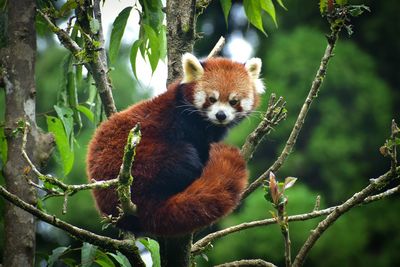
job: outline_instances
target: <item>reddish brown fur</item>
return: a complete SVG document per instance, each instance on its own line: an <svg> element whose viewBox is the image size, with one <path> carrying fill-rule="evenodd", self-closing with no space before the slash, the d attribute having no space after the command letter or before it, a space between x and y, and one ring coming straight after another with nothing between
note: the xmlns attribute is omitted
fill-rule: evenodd
<svg viewBox="0 0 400 267"><path fill-rule="evenodd" d="M109 180L117 177L122 161L123 153L128 133L137 122L141 122L143 139L137 148L135 160L132 170L134 181L132 187L132 201L138 206L138 217L127 220L121 222L120 226L134 231L139 231L159 235L177 235L190 232L209 225L230 212L235 208L246 185L248 176L245 162L237 149L221 144L211 144L209 158L200 177L193 182L183 191L163 200L149 193L149 189L156 180L161 167L160 162L168 162L168 166L175 166L181 155L174 153L176 144L170 144L168 137L165 133L167 128L169 133L174 132L171 128L173 116L175 101L179 84L175 83L170 86L167 92L151 100L141 102L121 112L116 114L100 125L95 134L89 146L87 161L89 179L102 180ZM239 76L243 83L247 83L247 91L250 83L243 65L222 59L216 60L212 59L206 62L204 78L200 81L204 83L208 80L218 80L225 87L218 87L222 94L228 94L230 89L239 87L230 84L230 75L235 75L234 81ZM107 189L95 190L94 194L99 210L104 214L110 214L117 215L118 198L114 189ZM199 84L192 83L184 85L186 98L190 101L195 89ZM217 74L220 79L210 77ZM221 77L227 77L221 81Z"/></svg>

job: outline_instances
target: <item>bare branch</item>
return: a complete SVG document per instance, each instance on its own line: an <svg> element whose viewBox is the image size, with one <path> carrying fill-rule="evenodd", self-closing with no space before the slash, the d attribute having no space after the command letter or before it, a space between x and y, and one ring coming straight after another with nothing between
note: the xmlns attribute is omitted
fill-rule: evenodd
<svg viewBox="0 0 400 267"><path fill-rule="evenodd" d="M139 251L133 240L118 240L114 239L104 236L98 235L84 229L77 227L59 219L56 217L45 213L41 211L32 205L25 202L13 194L7 191L4 187L0 186L0 195L10 202L22 209L32 214L41 220L50 224L65 231L69 234L74 238L82 241L87 242L100 247L107 250L118 250L140 267L145 267L145 265L140 257Z"/></svg>
<svg viewBox="0 0 400 267"><path fill-rule="evenodd" d="M259 124L254 131L247 136L246 140L241 149L241 153L246 161L248 161L252 158L253 154L257 147L264 137L265 135L269 134L273 127L279 124L282 120L286 119L287 115L285 108L286 103L281 96L277 101L275 94L271 94L268 104L267 110L262 120Z"/></svg>
<svg viewBox="0 0 400 267"><path fill-rule="evenodd" d="M207 59L214 57L215 57L219 54L223 47L225 43L225 38L221 36L216 44L207 57Z"/></svg>
<svg viewBox="0 0 400 267"><path fill-rule="evenodd" d="M243 194L243 199L245 198L252 192L259 187L268 176L270 171L275 172L281 167L291 152L297 140L300 131L303 125L307 114L314 99L317 97L319 90L326 75L327 66L329 61L332 57L336 42L338 38L338 34L342 28L336 28L332 28L331 34L327 37L328 43L323 56L321 60L319 68L313 81L310 90L298 116L294 126L283 150L278 158L269 169L265 172L252 183L251 183Z"/></svg>
<svg viewBox="0 0 400 267"><path fill-rule="evenodd" d="M255 221L247 222L237 225L229 227L225 229L212 233L197 241L192 247L192 254L197 255L203 251L210 244L215 240L223 237L227 235L254 227L265 226L278 223L274 217L269 219L259 220ZM331 214L338 206L334 206L325 209L319 210L313 210L313 212L296 215L288 216L288 222L303 221L327 215ZM386 198L400 192L400 185L382 193L367 197L358 205L360 206L368 204L372 202ZM400 168L397 169L400 171Z"/></svg>
<svg viewBox="0 0 400 267"><path fill-rule="evenodd" d="M312 230L310 235L298 253L293 263L292 267L298 267L303 265L306 258L309 252L316 242L325 231L342 215L347 212L355 206L360 204L370 195L376 190L385 186L399 175L400 168L396 168L396 176L393 176L391 171L388 172L376 179L372 179L370 184L362 190L356 193L350 198L342 204L338 206L322 221L318 225L314 230Z"/></svg>
<svg viewBox="0 0 400 267"><path fill-rule="evenodd" d="M217 265L214 267L248 267L252 266L257 267L275 267L277 266L273 264L260 259L253 259L251 260L241 260Z"/></svg>

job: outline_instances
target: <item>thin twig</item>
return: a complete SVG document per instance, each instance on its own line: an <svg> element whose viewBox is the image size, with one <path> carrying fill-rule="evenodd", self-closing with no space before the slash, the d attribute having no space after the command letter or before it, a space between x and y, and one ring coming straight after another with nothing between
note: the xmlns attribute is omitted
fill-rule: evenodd
<svg viewBox="0 0 400 267"><path fill-rule="evenodd" d="M192 250L192 254L197 255L199 254L206 248L215 240L223 237L230 234L251 228L255 227L271 225L277 223L277 221L274 217L269 219L259 220L255 221L247 222L233 226L227 228L210 234L199 240L193 245ZM313 210L312 212L301 214L289 216L287 217L288 222L303 221L308 220L327 215L331 214L338 206L334 206L325 209L319 210ZM360 206L368 204L388 197L400 192L400 185L399 185L382 193L367 197L358 205ZM397 169L400 171L400 168Z"/></svg>
<svg viewBox="0 0 400 267"><path fill-rule="evenodd" d="M59 179L50 175L42 174L32 162L26 152L27 135L30 125L26 120L23 134L21 152L22 155L29 165L31 169L37 176L41 181L45 183L49 183L56 186L64 192L64 195L68 191L68 195L72 195L79 191L83 190L98 189L102 189L110 187L119 184L118 178L109 180L99 181L95 181L89 184L71 185L64 183ZM47 190L39 186L42 189L46 191Z"/></svg>
<svg viewBox="0 0 400 267"><path fill-rule="evenodd" d="M282 120L286 119L287 115L285 108L286 103L281 96L276 101L276 95L272 93L269 100L267 109L262 120L253 132L248 135L241 149L241 153L245 160L248 161L252 158L253 154L257 147L264 137L270 133L274 126L278 125Z"/></svg>
<svg viewBox="0 0 400 267"><path fill-rule="evenodd" d="M32 205L25 202L13 194L7 191L4 187L0 186L0 195L10 202L24 210L32 214L41 220L50 224L65 231L69 234L74 238L82 241L87 242L100 247L106 250L118 250L126 256L133 257L136 264L141 267L145 267L145 265L140 257L139 251L133 240L118 240L114 239L104 236L98 235L70 224L54 216L45 213L41 211Z"/></svg>
<svg viewBox="0 0 400 267"><path fill-rule="evenodd" d="M338 34L341 28L333 28L331 34L327 37L328 43L323 56L321 60L319 68L313 81L310 90L306 99L301 109L294 126L283 150L278 158L269 169L265 172L252 183L248 187L243 194L242 199L246 198L249 194L259 187L269 175L270 172L276 172L283 164L291 152L297 140L300 131L303 125L307 114L314 99L317 97L319 90L326 75L327 66L329 61L332 57L336 42L338 38Z"/></svg>
<svg viewBox="0 0 400 267"><path fill-rule="evenodd" d="M207 57L207 59L214 57L218 55L222 49L225 43L225 38L221 36L216 44Z"/></svg>
<svg viewBox="0 0 400 267"><path fill-rule="evenodd" d="M288 218L286 214L286 206L287 202L281 204L277 207L278 215L278 222L280 226L281 232L283 236L284 240L284 250L285 266L287 267L291 267L291 244L289 231L289 227Z"/></svg>
<svg viewBox="0 0 400 267"><path fill-rule="evenodd" d="M38 15L39 13L46 22L52 32L56 34L58 38L62 45L66 48L77 58L79 57L79 53L83 50L82 49L69 35L66 31L60 28L53 23L50 17L39 9L37 9Z"/></svg>
<svg viewBox="0 0 400 267"><path fill-rule="evenodd" d="M277 266L273 264L260 259L254 259L250 260L242 260L226 263L214 266L215 267L248 267L252 266L257 267L275 267Z"/></svg>
<svg viewBox="0 0 400 267"><path fill-rule="evenodd" d="M400 168L396 168L396 176L392 176L392 170L379 177L371 180L372 182L366 187L362 190L356 193L342 204L338 206L322 221L318 225L314 230L312 230L310 235L305 242L298 253L293 263L292 267L298 267L303 265L307 256L309 252L316 242L327 229L341 216L357 205L361 204L369 196L375 191L385 186L397 176Z"/></svg>

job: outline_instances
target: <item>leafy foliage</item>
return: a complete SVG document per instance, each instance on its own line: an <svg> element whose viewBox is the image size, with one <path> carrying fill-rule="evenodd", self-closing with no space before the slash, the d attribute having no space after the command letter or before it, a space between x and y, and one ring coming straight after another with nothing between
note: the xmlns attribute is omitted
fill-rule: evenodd
<svg viewBox="0 0 400 267"><path fill-rule="evenodd" d="M134 42L132 46L130 58L132 70L136 78L136 61L138 50L141 54L144 58L148 57L151 67L153 73L157 67L159 60L164 60L166 56L166 28L163 24L164 16L162 9L163 8L161 0L152 1L150 0L139 0L142 10L140 13L141 19L140 24L139 39Z"/></svg>
<svg viewBox="0 0 400 267"><path fill-rule="evenodd" d="M119 51L120 46L122 37L125 30L125 29L132 7L127 7L121 11L116 18L113 24L110 40L109 55L110 61L112 65L114 63Z"/></svg>
<svg viewBox="0 0 400 267"><path fill-rule="evenodd" d="M64 175L67 175L71 170L73 165L74 159L74 155L72 147L70 145L70 141L66 132L66 128L64 127L62 122L59 118L51 116L46 116L48 128L48 131L54 134L56 145L60 156L63 169Z"/></svg>

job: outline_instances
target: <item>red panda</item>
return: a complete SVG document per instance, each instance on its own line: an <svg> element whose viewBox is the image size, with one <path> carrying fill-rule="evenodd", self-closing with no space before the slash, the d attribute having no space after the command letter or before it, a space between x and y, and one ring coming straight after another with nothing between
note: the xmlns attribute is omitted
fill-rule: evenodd
<svg viewBox="0 0 400 267"><path fill-rule="evenodd" d="M259 77L261 66L261 60L253 57L243 65L224 58L211 58L201 63L195 56L188 53L182 57L183 71L183 78L169 86L166 92L152 99L138 103L114 115L100 125L90 143L87 158L87 172L89 180L106 180L116 178L120 169L126 141L130 130L140 121L142 132L142 139L136 150L135 160L132 168L133 182L131 189L133 203L137 205L138 216L130 216L118 222L117 227L137 233L142 233L159 236L171 236L189 233L209 225L230 212L237 206L247 182L248 176L245 162L238 149L219 143L225 135L228 129L239 122L257 106L260 94L265 89ZM114 188L94 190L94 195L99 211L107 215L117 215L118 199Z"/></svg>

